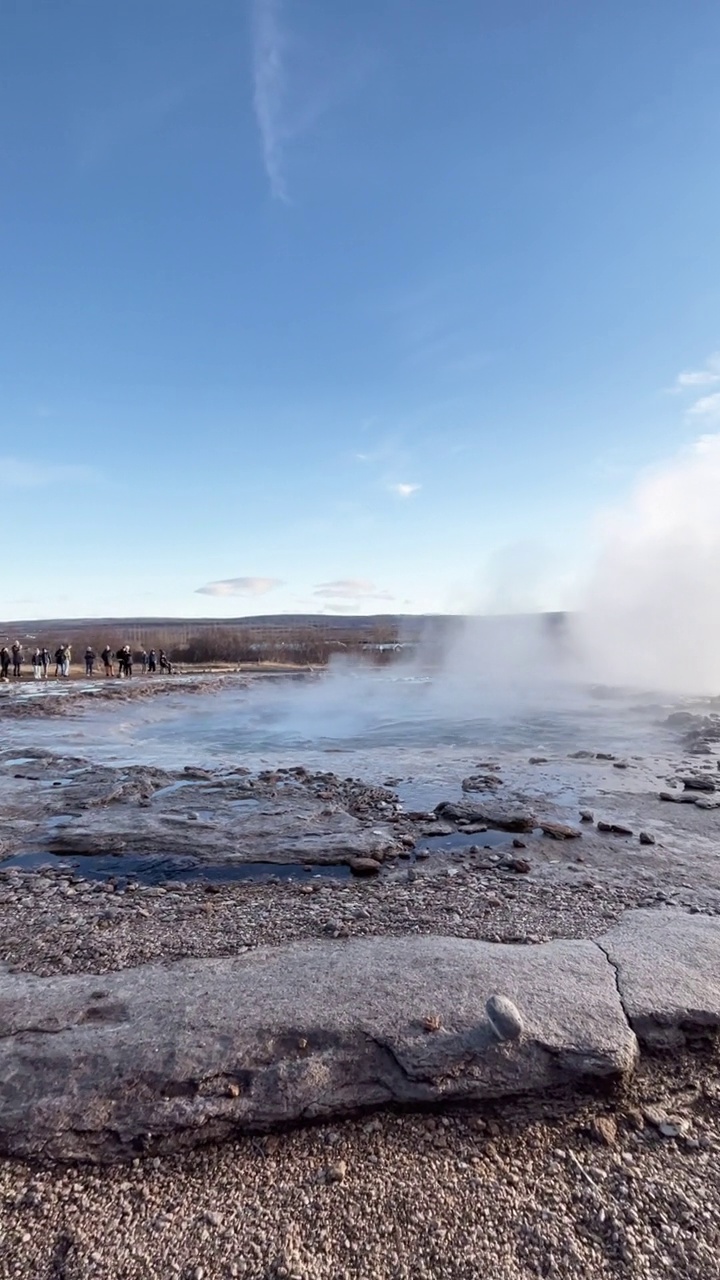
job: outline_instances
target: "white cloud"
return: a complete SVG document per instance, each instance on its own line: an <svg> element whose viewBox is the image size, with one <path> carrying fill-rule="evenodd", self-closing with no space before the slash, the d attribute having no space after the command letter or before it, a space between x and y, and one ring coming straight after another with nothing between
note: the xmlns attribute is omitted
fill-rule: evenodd
<svg viewBox="0 0 720 1280"><path fill-rule="evenodd" d="M710 356L705 363L704 367L700 369L681 372L677 377L672 390L681 391L698 387L710 386L720 383L720 351Z"/></svg>
<svg viewBox="0 0 720 1280"><path fill-rule="evenodd" d="M366 580L346 579L319 584L314 588L313 596L335 600L341 599L356 600L371 598L376 599L391 600L395 598L389 593L380 589L374 584Z"/></svg>
<svg viewBox="0 0 720 1280"><path fill-rule="evenodd" d="M701 418L709 422L720 421L720 391L698 399L688 410L688 417Z"/></svg>
<svg viewBox="0 0 720 1280"><path fill-rule="evenodd" d="M230 579L215 581L196 589L196 593L216 597L253 596L263 595L282 585L282 581L272 578L250 577L239 577Z"/></svg>
<svg viewBox="0 0 720 1280"><path fill-rule="evenodd" d="M284 111L286 91L285 44L281 19L281 0L253 0L253 50L254 108L260 136L264 164L273 196L284 201L288 198L283 165L285 144Z"/></svg>
<svg viewBox="0 0 720 1280"><path fill-rule="evenodd" d="M339 49L331 34L331 25L326 27L320 40L305 41L301 31L291 30L285 18L284 0L252 0L253 30L252 48L253 104L260 137L264 165L273 197L289 202L286 166L288 147L308 134L325 114L356 91L372 69L374 58L357 41L347 50Z"/></svg>
<svg viewBox="0 0 720 1280"><path fill-rule="evenodd" d="M405 483L397 483L389 485L389 489L401 498L405 499L410 497L421 489L421 484Z"/></svg>
<svg viewBox="0 0 720 1280"><path fill-rule="evenodd" d="M65 485L90 483L98 479L98 473L94 468L84 465L41 463L31 460L7 456L2 456L0 460L0 487L13 488L40 488L55 485Z"/></svg>

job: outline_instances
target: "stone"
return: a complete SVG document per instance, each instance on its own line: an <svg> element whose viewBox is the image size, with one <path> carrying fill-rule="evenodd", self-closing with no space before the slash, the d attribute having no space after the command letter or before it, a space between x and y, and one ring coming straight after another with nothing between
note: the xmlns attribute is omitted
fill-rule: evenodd
<svg viewBox="0 0 720 1280"><path fill-rule="evenodd" d="M463 778L461 785L464 792L490 791L495 790L502 785L502 781L501 777L491 774L478 774Z"/></svg>
<svg viewBox="0 0 720 1280"><path fill-rule="evenodd" d="M354 858L350 860L349 865L352 874L358 877L365 877L377 875L381 869L380 863L371 858Z"/></svg>
<svg viewBox="0 0 720 1280"><path fill-rule="evenodd" d="M486 1003L486 1010L490 1024L497 1038L502 1041L519 1039L523 1030L523 1021L518 1009L508 998L501 995L492 995Z"/></svg>
<svg viewBox="0 0 720 1280"><path fill-rule="evenodd" d="M548 763L547 757L537 756L531 756L529 759L529 764L534 765L539 765L543 764Z"/></svg>
<svg viewBox="0 0 720 1280"><path fill-rule="evenodd" d="M531 870L531 864L527 859L521 858L508 858L501 865L508 870L518 874L528 874Z"/></svg>
<svg viewBox="0 0 720 1280"><path fill-rule="evenodd" d="M614 1146L617 1141L617 1123L613 1117L605 1115L596 1116L591 1125L591 1133L596 1140L607 1146Z"/></svg>
<svg viewBox="0 0 720 1280"><path fill-rule="evenodd" d="M633 830L623 824L616 823L612 823L605 821L598 821L597 826L599 832L613 834L623 836L633 836Z"/></svg>
<svg viewBox="0 0 720 1280"><path fill-rule="evenodd" d="M544 835L556 840L568 840L580 838L582 833L574 827L559 823L550 821L545 821L540 823L540 827Z"/></svg>
<svg viewBox="0 0 720 1280"><path fill-rule="evenodd" d="M622 1011L612 967L597 944L582 941L555 941L530 948L456 938L406 936L289 943L223 959L183 960L108 973L41 978L21 973L3 974L0 983L0 1152L19 1159L107 1161L155 1156L247 1132L256 1132L391 1105L438 1105L542 1092L592 1077L618 1079L634 1069L638 1044ZM489 1021L488 1000L499 992L522 1014L523 1034L517 1041L501 1042ZM421 1025L429 1010L442 1021L442 1033L430 1034Z"/></svg>
<svg viewBox="0 0 720 1280"><path fill-rule="evenodd" d="M493 807L464 802L442 802L435 810L439 817L456 822L466 822L484 824L487 828L519 833L530 832L535 828L535 816L525 811L507 812Z"/></svg>
<svg viewBox="0 0 720 1280"><path fill-rule="evenodd" d="M639 841L641 845L650 846L655 845L656 841L655 837L651 834L642 830L639 834Z"/></svg>
<svg viewBox="0 0 720 1280"><path fill-rule="evenodd" d="M582 810L580 813L580 821L584 823L594 823L594 816L592 811L586 810Z"/></svg>
<svg viewBox="0 0 720 1280"><path fill-rule="evenodd" d="M698 794L676 791L661 791L658 797L661 801L674 803L697 804L699 799Z"/></svg>
<svg viewBox="0 0 720 1280"><path fill-rule="evenodd" d="M690 914L678 909L667 908L658 910L640 909L626 913L617 925L598 941L617 971L618 989L629 1021L641 1042L655 1048L681 1047L689 1037L716 1032L720 1025L720 920L714 917Z"/></svg>
<svg viewBox="0 0 720 1280"><path fill-rule="evenodd" d="M717 788L716 780L707 774L680 777L679 779L686 791L714 792Z"/></svg>

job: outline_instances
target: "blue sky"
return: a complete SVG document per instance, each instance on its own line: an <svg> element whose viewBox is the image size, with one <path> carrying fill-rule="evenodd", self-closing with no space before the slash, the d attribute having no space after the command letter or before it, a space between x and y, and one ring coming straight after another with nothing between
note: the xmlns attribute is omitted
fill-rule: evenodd
<svg viewBox="0 0 720 1280"><path fill-rule="evenodd" d="M720 184L720 9L713 0L603 0L202 0L7 0L0 11L0 531L3 549L0 617L136 614L232 615L281 611L380 612L571 605L594 554L602 512L630 495L646 469L720 428Z"/></svg>

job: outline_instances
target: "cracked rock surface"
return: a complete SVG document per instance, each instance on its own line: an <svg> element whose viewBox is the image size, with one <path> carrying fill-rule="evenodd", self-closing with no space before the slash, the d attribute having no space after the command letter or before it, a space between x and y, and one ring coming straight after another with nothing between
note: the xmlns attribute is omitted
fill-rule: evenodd
<svg viewBox="0 0 720 1280"><path fill-rule="evenodd" d="M167 1151L241 1130L264 1130L290 1122L347 1113L384 1104L462 1101L544 1090L590 1076L619 1077L633 1069L638 1047L618 999L613 970L602 951L591 942L557 941L533 948L433 937L282 946L227 960L187 961L108 974L47 978L5 975L0 998L0 1142L5 1153L23 1157L112 1159L144 1152ZM487 1000L497 993L512 1001L523 1018L522 1038L500 1043L486 1015Z"/></svg>

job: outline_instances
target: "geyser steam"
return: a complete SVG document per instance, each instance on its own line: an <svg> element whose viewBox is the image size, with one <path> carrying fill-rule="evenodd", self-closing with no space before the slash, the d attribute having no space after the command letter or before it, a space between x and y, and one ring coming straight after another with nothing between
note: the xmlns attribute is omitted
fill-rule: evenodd
<svg viewBox="0 0 720 1280"><path fill-rule="evenodd" d="M720 693L720 434L703 435L677 457L653 468L641 477L628 503L608 518L603 547L578 616L577 632L591 672L611 682L690 693Z"/></svg>

